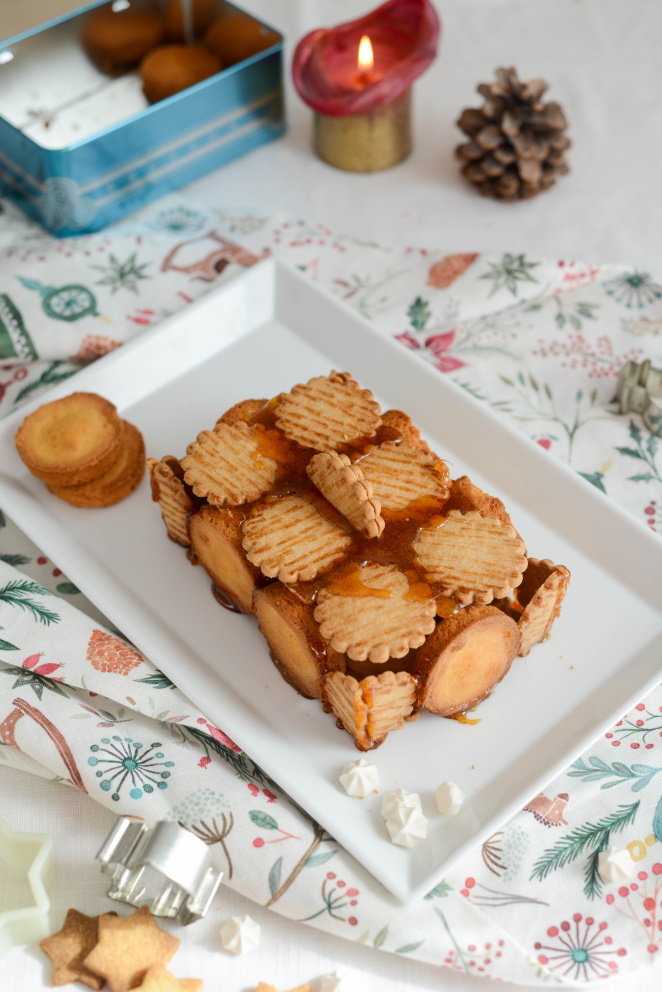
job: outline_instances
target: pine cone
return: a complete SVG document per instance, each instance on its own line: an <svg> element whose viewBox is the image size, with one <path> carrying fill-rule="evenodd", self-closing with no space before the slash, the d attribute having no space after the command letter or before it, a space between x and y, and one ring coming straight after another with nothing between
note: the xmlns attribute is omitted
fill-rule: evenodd
<svg viewBox="0 0 662 992"><path fill-rule="evenodd" d="M572 144L565 134L567 123L560 105L554 102L542 103L541 96L549 87L541 78L525 83L520 82L513 67L496 69L497 82L476 87L485 100L481 109L464 109L456 124L471 139L456 148L456 155L463 162L462 173L485 195L508 202L531 198L554 185L557 177L569 172L564 153Z"/></svg>

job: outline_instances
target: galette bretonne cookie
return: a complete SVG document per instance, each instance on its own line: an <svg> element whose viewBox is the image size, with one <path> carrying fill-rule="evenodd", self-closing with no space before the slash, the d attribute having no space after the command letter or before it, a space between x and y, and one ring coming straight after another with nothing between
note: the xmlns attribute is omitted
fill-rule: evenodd
<svg viewBox="0 0 662 992"><path fill-rule="evenodd" d="M507 672L520 647L520 635L516 622L495 606L472 604L440 623L418 652L417 667L418 687L417 700L419 705L442 716L450 716L468 710L486 696Z"/></svg>
<svg viewBox="0 0 662 992"><path fill-rule="evenodd" d="M188 519L194 508L193 502L186 491L183 480L183 471L177 459L169 455L161 459L148 458L146 463L150 474L153 500L159 503L163 520L169 535L172 540L185 546L190 546Z"/></svg>
<svg viewBox="0 0 662 992"><path fill-rule="evenodd" d="M357 463L367 481L371 483L374 497L384 509L396 511L402 509L420 497L432 496L444 501L448 495L448 471L445 465L433 456L403 440L400 444L389 441L375 447Z"/></svg>
<svg viewBox="0 0 662 992"><path fill-rule="evenodd" d="M315 377L305 384L295 385L290 393L284 395L275 413L276 425L287 437L303 446L320 451L335 450L344 443L363 437L373 436L381 423L379 407L370 391L361 389L352 376L347 373L332 372L328 377Z"/></svg>
<svg viewBox="0 0 662 992"><path fill-rule="evenodd" d="M380 504L373 496L372 486L364 477L359 465L353 465L347 455L334 452L322 452L312 457L307 467L307 474L318 490L351 523L354 528L369 538L379 537L385 526Z"/></svg>
<svg viewBox="0 0 662 992"><path fill-rule="evenodd" d="M144 906L125 917L106 915L99 917L99 938L97 944L84 960L85 966L106 980L112 992L128 992L141 983L149 968L157 964L165 965L172 957L182 941L158 927L147 906Z"/></svg>
<svg viewBox="0 0 662 992"><path fill-rule="evenodd" d="M475 510L464 514L452 509L438 526L422 528L415 547L418 562L430 577L440 585L441 592L465 604L474 602L488 604L493 598L503 596L520 583L526 564L524 543L511 524L505 524L495 518L483 516Z"/></svg>
<svg viewBox="0 0 662 992"><path fill-rule="evenodd" d="M399 658L405 656L410 649L421 645L434 628L436 607L433 599L423 603L415 598L407 598L410 586L407 578L397 567L370 563L361 568L361 581L364 586L375 591L375 596L368 593L362 596L337 594L323 587L318 594L314 617L320 625L320 632L334 649L357 661L369 660L376 663L385 663L390 657Z"/></svg>
<svg viewBox="0 0 662 992"><path fill-rule="evenodd" d="M324 688L324 698L347 732L354 736L358 749L368 750L381 744L389 732L400 728L413 709L416 699L416 685L411 675L405 672L394 673L390 671L384 672L377 676L371 675L359 681L337 670L326 677Z"/></svg>
<svg viewBox="0 0 662 992"><path fill-rule="evenodd" d="M190 485L197 496L206 497L209 503L217 506L238 505L257 498L275 483L279 469L278 463L273 459L260 454L260 436L250 429L247 423L239 421L231 425L218 421L212 431L202 431L187 449L187 454L181 461L185 481Z"/></svg>
<svg viewBox="0 0 662 992"><path fill-rule="evenodd" d="M518 623L522 639L519 655L523 656L529 653L532 646L546 639L556 618L560 615L562 603L571 575L565 566L555 565L548 559L530 559L521 583L517 590L517 600L523 608Z"/></svg>
<svg viewBox="0 0 662 992"><path fill-rule="evenodd" d="M111 506L121 501L137 488L142 478L145 468L145 449L142 434L135 426L122 420L122 447L114 463L100 476L81 484L61 486L49 485L50 491L61 499L76 507L97 508Z"/></svg>
<svg viewBox="0 0 662 992"><path fill-rule="evenodd" d="M256 510L255 514L243 522L243 546L249 561L260 568L265 576L278 578L285 583L311 580L338 560L351 542L350 536L343 530L328 520L310 503L297 494L287 494Z"/></svg>
<svg viewBox="0 0 662 992"><path fill-rule="evenodd" d="M119 454L123 443L123 427L115 406L104 398L92 393L73 393L60 399L42 405L25 419L18 431L15 439L18 453L32 474L47 484L53 486L66 486L82 484L100 476L112 466Z"/></svg>

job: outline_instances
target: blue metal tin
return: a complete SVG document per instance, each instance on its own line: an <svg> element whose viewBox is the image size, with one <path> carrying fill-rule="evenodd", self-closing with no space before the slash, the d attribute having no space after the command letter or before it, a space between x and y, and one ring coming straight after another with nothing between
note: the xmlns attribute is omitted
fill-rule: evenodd
<svg viewBox="0 0 662 992"><path fill-rule="evenodd" d="M59 238L96 231L210 171L283 134L284 126L282 71L283 47L282 38L273 46L180 93L61 148L44 148L34 137L0 116L0 193L14 200L21 208ZM16 60L21 58L21 47L43 29L36 29L25 42L16 43L11 52ZM0 87L3 72L12 68L0 60ZM45 29L47 34L62 28L62 21L58 27Z"/></svg>

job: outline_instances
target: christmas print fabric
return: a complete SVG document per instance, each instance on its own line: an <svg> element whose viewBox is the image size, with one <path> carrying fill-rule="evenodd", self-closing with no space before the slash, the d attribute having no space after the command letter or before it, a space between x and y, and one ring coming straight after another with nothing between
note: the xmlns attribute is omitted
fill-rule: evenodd
<svg viewBox="0 0 662 992"><path fill-rule="evenodd" d="M662 946L662 690L654 690L424 898L406 908L390 897L319 825L312 821L148 659L133 647L3 513L0 518L0 761L79 789L120 814L184 822L210 845L229 885L276 912L366 945L473 974L531 984L589 985L654 964ZM302 222L217 210L173 196L102 234L57 241L0 200L0 415L5 415L94 360L271 253L283 258L473 394L655 531L662 529L662 443L648 432L637 414L620 415L614 401L616 374L628 359L662 368L662 283L651 273L627 268L528 258L524 253L495 256L382 248ZM630 852L631 878L608 884L598 872L598 854L612 845Z"/></svg>

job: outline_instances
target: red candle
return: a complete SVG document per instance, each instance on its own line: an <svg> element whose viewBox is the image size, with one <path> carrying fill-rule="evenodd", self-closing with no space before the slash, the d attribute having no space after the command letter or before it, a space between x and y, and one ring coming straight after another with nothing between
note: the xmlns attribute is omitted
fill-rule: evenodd
<svg viewBox="0 0 662 992"><path fill-rule="evenodd" d="M299 41L293 58L293 77L296 88L303 100L317 112L331 116L363 113L379 105L387 104L401 95L435 58L440 30L438 15L429 0L388 0L381 7L359 19L339 25L331 29L315 29ZM360 88L356 86L359 45L363 36L368 37L374 56L374 67L366 84Z"/></svg>

